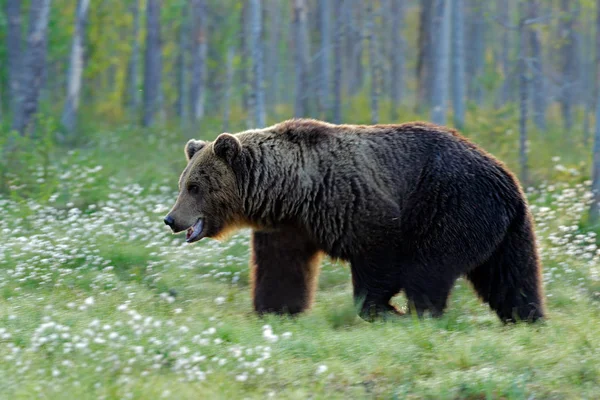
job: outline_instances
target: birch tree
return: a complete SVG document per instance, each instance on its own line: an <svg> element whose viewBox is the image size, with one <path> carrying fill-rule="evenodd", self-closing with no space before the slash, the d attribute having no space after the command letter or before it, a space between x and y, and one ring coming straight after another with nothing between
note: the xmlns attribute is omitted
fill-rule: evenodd
<svg viewBox="0 0 600 400"><path fill-rule="evenodd" d="M27 47L23 59L21 80L19 93L20 93L19 107L13 120L13 128L22 134L29 130L33 118L38 109L39 97L42 86L46 68L47 48L47 33L51 0L31 0L29 14L29 25L27 39Z"/></svg>
<svg viewBox="0 0 600 400"><path fill-rule="evenodd" d="M132 49L129 61L127 74L128 78L127 85L127 96L128 100L127 103L131 111L138 111L140 104L140 98L138 86L139 82L139 73L138 75L140 60L140 46L139 42L140 26L140 0L133 0L131 8L131 12L133 21L132 40Z"/></svg>
<svg viewBox="0 0 600 400"><path fill-rule="evenodd" d="M520 133L519 140L519 156L521 171L521 183L526 186L529 182L528 159L528 135L527 130L528 108L528 92L527 63L526 56L527 58L527 36L526 17L524 3L519 3L519 23L518 27L519 39L518 67L519 83L519 108L520 112L519 121L519 129Z"/></svg>
<svg viewBox="0 0 600 400"><path fill-rule="evenodd" d="M452 100L454 121L454 125L458 128L463 128L465 119L465 68L464 35L464 11L463 0L453 0L452 3Z"/></svg>
<svg viewBox="0 0 600 400"><path fill-rule="evenodd" d="M380 84L379 58L380 56L378 46L379 41L374 28L376 24L376 14L373 9L373 5L370 1L366 2L365 23L365 30L368 46L371 87L370 99L371 113L371 124L377 124L379 120L379 106Z"/></svg>
<svg viewBox="0 0 600 400"><path fill-rule="evenodd" d="M336 13L334 30L335 34L334 63L333 90L333 122L337 124L341 123L342 117L341 101L342 95L342 69L343 55L344 33L344 22L342 17L342 13ZM345 5L345 0L335 0L336 10L343 10Z"/></svg>
<svg viewBox="0 0 600 400"><path fill-rule="evenodd" d="M294 113L295 117L306 117L308 112L308 97L306 92L308 85L308 37L306 15L307 12L305 0L294 0L293 5L293 19L295 66L295 100Z"/></svg>
<svg viewBox="0 0 600 400"><path fill-rule="evenodd" d="M231 99L231 95L233 84L233 68L234 48L230 46L227 51L226 62L226 70L225 85L223 103L223 123L222 132L229 132Z"/></svg>
<svg viewBox="0 0 600 400"><path fill-rule="evenodd" d="M320 60L320 74L319 97L319 104L321 114L326 116L329 110L330 101L329 97L331 92L330 77L330 55L332 50L331 31L330 25L331 23L331 12L330 1L321 0L319 2L320 24L321 42L319 58Z"/></svg>
<svg viewBox="0 0 600 400"><path fill-rule="evenodd" d="M262 7L261 0L250 0L250 11L251 41L250 46L252 54L252 68L253 74L252 78L254 114L254 127L265 127L265 106L263 82L263 61L262 40L261 36L262 30Z"/></svg>
<svg viewBox="0 0 600 400"><path fill-rule="evenodd" d="M398 109L402 98L404 87L404 64L405 42L401 30L404 24L404 19L405 5L403 0L391 0L391 64L390 94L391 102L391 118L393 122L399 119Z"/></svg>
<svg viewBox="0 0 600 400"><path fill-rule="evenodd" d="M469 24L470 28L469 33L469 44L467 54L468 97L480 105L483 100L483 93L481 79L484 71L485 63L485 40L486 28L485 11L489 0L471 0Z"/></svg>
<svg viewBox="0 0 600 400"><path fill-rule="evenodd" d="M249 63L249 57L250 53L247 39L249 34L248 23L249 5L248 1L244 1L240 15L240 51L241 55L240 78L240 83L242 94L242 107L244 111L249 114L251 108L249 92L250 92L249 77L248 69ZM251 123L247 122L247 127L251 129Z"/></svg>
<svg viewBox="0 0 600 400"><path fill-rule="evenodd" d="M203 117L204 113L205 89L206 61L207 50L206 27L206 20L205 16L206 12L206 5L204 0L192 0L193 39L192 58L192 72L190 94L191 98L190 103L192 121L196 123Z"/></svg>
<svg viewBox="0 0 600 400"><path fill-rule="evenodd" d="M498 103L501 107L509 101L511 84L512 79L511 75L509 55L511 47L511 40L512 30L509 29L510 23L511 0L499 0L497 3L497 12L499 17L501 34L500 41L500 61L503 80L498 98Z"/></svg>
<svg viewBox="0 0 600 400"><path fill-rule="evenodd" d="M598 224L600 220L600 63L597 61L600 61L600 0L596 0L597 9L596 20L596 41L595 45L596 49L595 84L596 88L596 119L595 134L593 152L592 179L592 201L589 212L589 218L592 225Z"/></svg>
<svg viewBox="0 0 600 400"><path fill-rule="evenodd" d="M436 32L435 67L432 83L432 109L431 118L432 122L442 125L446 124L447 106L447 102L449 91L448 83L449 79L450 49L451 9L451 0L435 0L435 21L434 25L437 26Z"/></svg>
<svg viewBox="0 0 600 400"><path fill-rule="evenodd" d="M21 0L10 0L6 2L6 15L8 24L6 38L6 46L8 55L9 83L9 88L10 106L13 113L17 112L19 108L19 99L20 95L19 90L21 67Z"/></svg>
<svg viewBox="0 0 600 400"><path fill-rule="evenodd" d="M532 90L533 120L539 130L546 130L546 96L544 81L544 70L543 65L541 43L537 26L533 23L528 26L529 47L531 52L530 61L530 65L532 72ZM528 19L531 21L539 16L539 5L538 0L528 0Z"/></svg>
<svg viewBox="0 0 600 400"><path fill-rule="evenodd" d="M265 69L267 80L269 83L268 89L265 94L265 100L269 105L273 105L277 104L279 87L280 67L279 48L282 32L282 21L281 4L280 0L270 0L267 9L269 16L269 41L266 59L267 59Z"/></svg>
<svg viewBox="0 0 600 400"><path fill-rule="evenodd" d="M417 78L418 87L417 102L417 111L422 111L424 107L431 105L431 83L432 69L434 65L433 44L434 44L433 37L433 15L434 5L437 0L420 0L421 5L420 10L419 36L418 43Z"/></svg>
<svg viewBox="0 0 600 400"><path fill-rule="evenodd" d="M85 35L85 29L90 0L78 0L76 12L75 27L71 51L69 69L67 81L67 95L61 120L62 125L70 132L75 128L79 103L82 76L84 65Z"/></svg>
<svg viewBox="0 0 600 400"><path fill-rule="evenodd" d="M576 18L574 6L576 6L577 1L573 2L570 0L561 0L560 3L562 15L559 28L562 42L562 46L560 50L561 56L561 70L563 78L561 88L560 104L563 117L565 131L570 132L572 128L573 122L572 107L575 100L575 91L577 68L577 51L576 38L574 28Z"/></svg>
<svg viewBox="0 0 600 400"><path fill-rule="evenodd" d="M160 4L161 0L148 0L147 4L146 29L145 70L144 68L144 101L143 126L147 127L153 125L160 106L160 96L162 72L162 64L160 34Z"/></svg>
<svg viewBox="0 0 600 400"><path fill-rule="evenodd" d="M188 73L188 64L186 55L188 54L189 50L190 25L188 16L190 10L189 3L186 1L183 6L178 35L178 48L176 65L177 83L177 97L175 105L176 114L182 123L187 120L188 117L186 104L188 97L188 83L187 79Z"/></svg>

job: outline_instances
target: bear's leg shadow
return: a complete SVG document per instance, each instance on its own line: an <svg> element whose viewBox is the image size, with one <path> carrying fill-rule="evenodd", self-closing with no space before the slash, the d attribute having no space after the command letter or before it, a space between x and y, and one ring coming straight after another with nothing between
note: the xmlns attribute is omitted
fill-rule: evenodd
<svg viewBox="0 0 600 400"><path fill-rule="evenodd" d="M287 228L287 229L267 232L253 231L252 240L252 250L251 269L253 289L253 302L257 313L296 314L308 309L311 305L316 287L321 254L316 245L301 232Z"/></svg>
<svg viewBox="0 0 600 400"><path fill-rule="evenodd" d="M541 271L535 245L535 238L530 216L524 213L521 218L517 218L510 226L505 237L488 261L477 267L466 275L483 301L487 302L503 322L527 321L532 322L544 317L544 310Z"/></svg>
<svg viewBox="0 0 600 400"><path fill-rule="evenodd" d="M351 261L352 280L353 284L354 300L359 312L360 317L367 321L372 321L377 318L403 314L390 304L390 299L402 290L402 279L391 257L369 255L357 257Z"/></svg>

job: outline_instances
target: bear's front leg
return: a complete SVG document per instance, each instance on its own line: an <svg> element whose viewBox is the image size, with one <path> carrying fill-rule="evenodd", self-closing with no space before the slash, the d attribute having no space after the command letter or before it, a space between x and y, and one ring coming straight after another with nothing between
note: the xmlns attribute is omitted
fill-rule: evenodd
<svg viewBox="0 0 600 400"><path fill-rule="evenodd" d="M302 233L292 229L287 228L280 230L267 232L253 231L252 240L252 254L251 265L254 309L259 313L296 314L308 309L311 304L316 286L321 255L316 245Z"/></svg>

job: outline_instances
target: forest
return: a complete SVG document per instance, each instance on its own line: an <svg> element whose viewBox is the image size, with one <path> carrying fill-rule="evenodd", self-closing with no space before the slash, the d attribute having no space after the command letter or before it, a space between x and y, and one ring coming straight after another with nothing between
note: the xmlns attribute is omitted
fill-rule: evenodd
<svg viewBox="0 0 600 400"><path fill-rule="evenodd" d="M596 397L600 391L600 149L600 0L0 0L0 397L65 399L231 398L574 399ZM242 230L226 241L205 240L192 246L168 231L162 221L178 194L177 180L186 163L183 148L188 139L214 140L220 133L260 128L291 118L314 118L338 124L393 124L421 120L451 126L501 160L518 176L533 213L546 293L547 321L533 326L503 326L463 279L457 282L444 317L366 323L355 315L349 265L327 258L321 269L315 303L311 311L297 318L253 315L250 295L249 230ZM401 294L393 301L402 308L407 300Z"/></svg>

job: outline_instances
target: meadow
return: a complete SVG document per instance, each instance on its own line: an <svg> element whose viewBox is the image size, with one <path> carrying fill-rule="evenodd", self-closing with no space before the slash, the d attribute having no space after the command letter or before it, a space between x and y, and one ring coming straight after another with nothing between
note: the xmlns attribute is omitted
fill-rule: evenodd
<svg viewBox="0 0 600 400"><path fill-rule="evenodd" d="M323 263L315 305L310 312L296 318L269 316L261 319L252 313L248 265L248 231L242 231L223 242L208 240L188 246L182 236L172 236L161 220L175 200L178 175L184 166L183 145L186 139L163 128L142 134L126 126L119 130L100 131L88 142L68 151L42 139L17 139L18 156L7 156L0 165L6 187L0 198L0 398L89 399L371 398L408 399L563 399L598 398L600 391L600 254L597 232L583 224L589 203L589 181L585 179L584 146L570 146L566 152L560 140L533 135L532 173L537 183L526 188L535 219L544 272L548 320L536 325L503 325L463 280L458 281L445 316L439 319L405 317L395 321L367 323L356 317L352 302L349 268L342 263ZM481 119L468 135L515 167L514 133ZM394 300L402 307L406 299L401 295ZM556 145L534 146L544 141Z"/></svg>

